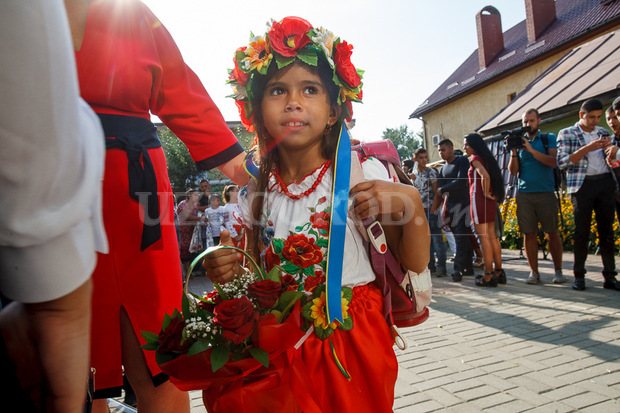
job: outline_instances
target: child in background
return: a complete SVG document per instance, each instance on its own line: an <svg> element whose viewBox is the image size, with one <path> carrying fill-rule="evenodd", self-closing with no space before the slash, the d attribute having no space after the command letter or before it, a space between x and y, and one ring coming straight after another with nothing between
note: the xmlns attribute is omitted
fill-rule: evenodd
<svg viewBox="0 0 620 413"><path fill-rule="evenodd" d="M343 121L352 117L351 101L361 101L361 71L357 71L350 60L353 47L323 28L314 28L305 19L288 17L273 24L265 36L252 37L250 47L237 49L231 80L243 123L248 129L257 131L258 149L255 159L259 164L259 177L240 191L239 204L247 234L249 252L269 271L276 263L309 294L326 283L326 257L332 199L333 167L336 161L336 150ZM284 411L324 412L392 412L397 371L397 362L393 348L394 340L382 314L383 302L380 291L373 283L375 277L364 241L352 219L347 219L341 282L343 290L352 289L352 301L343 299L343 314L353 320L353 329L344 330L339 322L328 323L325 319L324 295L315 299L319 310L313 313L315 330L307 336L294 356L304 364L308 374L301 376L306 384L297 386L287 381L282 381L283 390L277 392L277 402L294 407ZM376 217L382 222L390 249L403 266L418 273L424 270L429 260L429 243L428 226L419 194L414 187L392 182L385 168L376 158L361 160L366 181L350 188L352 203L349 213L361 219ZM205 258L204 266L211 281L225 283L242 273L236 252L229 250L219 250ZM243 393L247 406L261 398ZM328 336L319 337L316 328L323 329Z"/></svg>
<svg viewBox="0 0 620 413"><path fill-rule="evenodd" d="M219 194L212 193L209 198L209 207L205 210L205 214L208 220L208 224L211 232L211 236L213 241L213 245L219 245L220 241L220 233L223 228L224 230L224 210L221 206L221 198Z"/></svg>
<svg viewBox="0 0 620 413"><path fill-rule="evenodd" d="M241 214L238 205L238 199L239 187L233 184L225 187L222 194L225 202L223 209L224 226L229 232L235 246L239 246L239 243L242 237Z"/></svg>

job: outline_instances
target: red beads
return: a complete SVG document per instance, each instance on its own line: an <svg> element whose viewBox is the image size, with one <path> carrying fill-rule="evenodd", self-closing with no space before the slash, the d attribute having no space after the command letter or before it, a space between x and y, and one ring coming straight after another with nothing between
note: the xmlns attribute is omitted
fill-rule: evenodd
<svg viewBox="0 0 620 413"><path fill-rule="evenodd" d="M332 161L327 161L322 167L316 180L309 189L299 194L293 194L289 191L287 186L282 179L279 173L279 168L276 168L274 175L283 193L288 197L292 199L297 200L309 195L315 191L329 167Z"/></svg>

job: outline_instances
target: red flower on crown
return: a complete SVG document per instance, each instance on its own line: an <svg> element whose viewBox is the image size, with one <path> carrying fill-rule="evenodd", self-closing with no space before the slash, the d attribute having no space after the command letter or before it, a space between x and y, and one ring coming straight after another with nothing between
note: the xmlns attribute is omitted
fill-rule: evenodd
<svg viewBox="0 0 620 413"><path fill-rule="evenodd" d="M255 132L254 126L253 126L252 122L253 116L253 112L248 120L246 113L246 104L250 104L249 103L241 100L235 100L235 103L239 111L241 121L244 127L250 132Z"/></svg>
<svg viewBox="0 0 620 413"><path fill-rule="evenodd" d="M250 74L246 73L239 69L238 62L236 58L233 59L234 64L234 68L232 70L230 74L229 79L233 80L237 80L239 82L240 86L245 87L250 76ZM237 49L237 52L242 52L248 48L244 46Z"/></svg>
<svg viewBox="0 0 620 413"><path fill-rule="evenodd" d="M299 50L309 43L310 39L307 35L308 31L312 29L312 25L304 19L297 17L286 17L280 22L274 22L269 32L269 41L272 49L281 55L287 57L292 57L296 56L298 50Z"/></svg>
<svg viewBox="0 0 620 413"><path fill-rule="evenodd" d="M348 44L346 41L342 41L334 46L334 60L337 73L343 81L344 81L351 87L355 88L361 85L361 78L351 61L351 57L353 48L353 45Z"/></svg>

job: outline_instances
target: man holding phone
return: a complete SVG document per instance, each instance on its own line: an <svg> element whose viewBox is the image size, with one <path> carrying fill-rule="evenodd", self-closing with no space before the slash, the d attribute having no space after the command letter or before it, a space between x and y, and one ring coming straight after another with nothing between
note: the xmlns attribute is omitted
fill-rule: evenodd
<svg viewBox="0 0 620 413"><path fill-rule="evenodd" d="M603 105L598 99L588 99L582 104L579 114L580 120L572 127L562 129L558 135L557 161L560 168L566 170L567 191L570 195L575 219L574 250L574 265L573 269L575 280L572 288L579 291L585 290L585 263L587 256L588 242L592 212L595 212L599 242L599 247L603 264L604 288L620 290L620 283L616 279L615 261L614 257L615 249L613 226L615 206L613 194L617 191L617 185L606 159L605 148L611 145L610 136L606 129L598 126L603 113Z"/></svg>

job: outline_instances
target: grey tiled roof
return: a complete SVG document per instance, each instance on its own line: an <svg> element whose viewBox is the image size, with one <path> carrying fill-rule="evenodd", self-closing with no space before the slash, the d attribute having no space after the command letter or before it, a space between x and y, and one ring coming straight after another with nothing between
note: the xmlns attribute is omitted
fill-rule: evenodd
<svg viewBox="0 0 620 413"><path fill-rule="evenodd" d="M481 85L545 55L556 53L558 49L584 36L591 32L604 27L613 27L620 22L620 0L605 1L597 0L556 0L556 19L533 44L528 44L525 20L504 32L504 50L484 70L480 71L477 49L462 63L460 67L413 112L410 117L418 117L445 103L449 100L467 92Z"/></svg>

